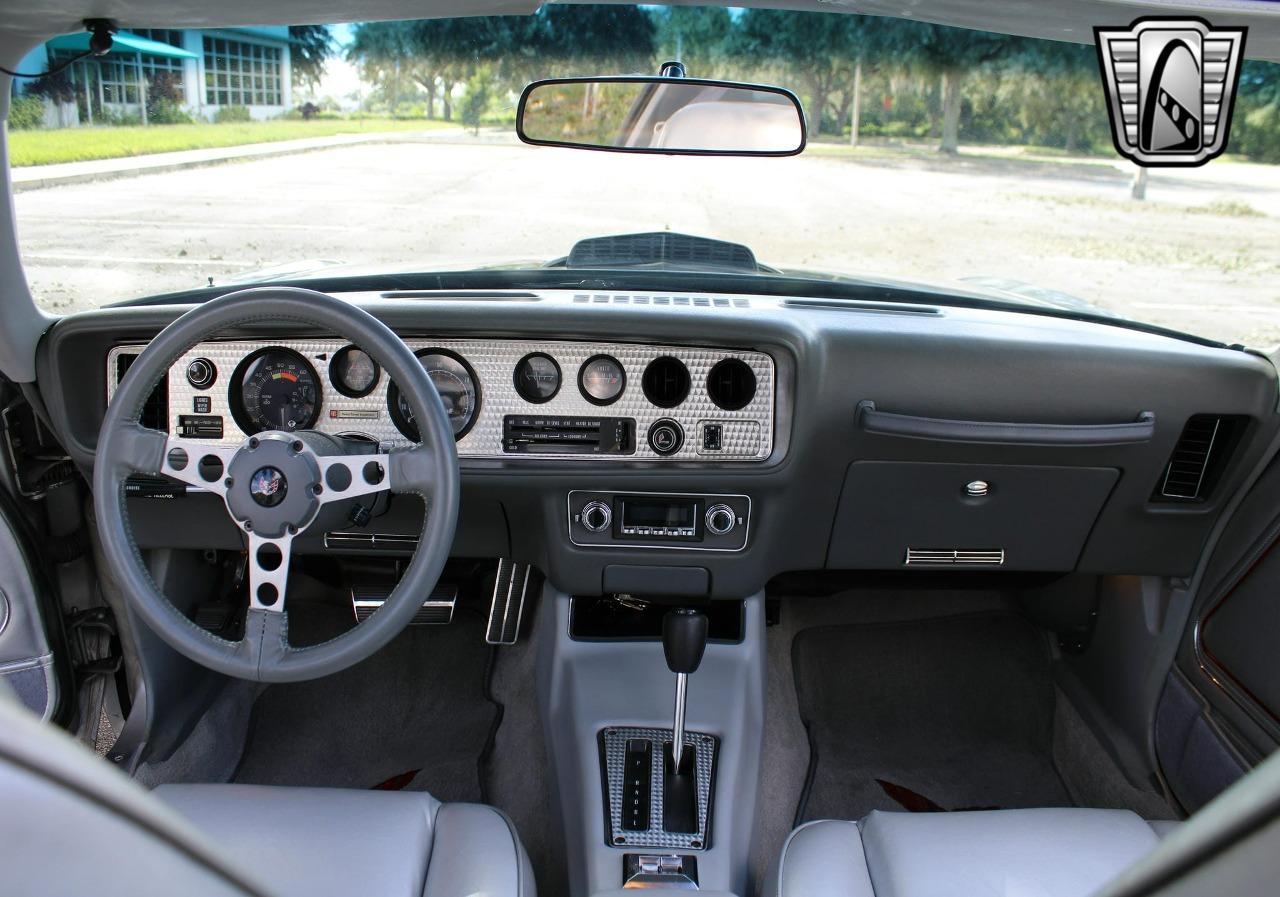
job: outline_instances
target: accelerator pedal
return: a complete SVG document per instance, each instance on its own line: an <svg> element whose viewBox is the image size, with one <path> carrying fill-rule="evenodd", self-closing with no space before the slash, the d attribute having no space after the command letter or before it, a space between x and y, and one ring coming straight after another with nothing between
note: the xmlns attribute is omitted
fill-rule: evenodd
<svg viewBox="0 0 1280 897"><path fill-rule="evenodd" d="M502 557L499 561L486 634L486 642L495 645L514 645L518 639L526 598L541 586L541 576L538 570L530 565L516 562Z"/></svg>

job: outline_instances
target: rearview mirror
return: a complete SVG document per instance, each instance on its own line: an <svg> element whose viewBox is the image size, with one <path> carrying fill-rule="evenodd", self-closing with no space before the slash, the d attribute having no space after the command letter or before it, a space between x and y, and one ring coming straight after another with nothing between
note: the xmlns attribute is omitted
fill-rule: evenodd
<svg viewBox="0 0 1280 897"><path fill-rule="evenodd" d="M626 152L698 155L788 156L801 152L807 140L803 114L798 98L786 89L718 81L658 76L616 77L551 79L532 83L523 91L517 113L517 134L528 144Z"/></svg>

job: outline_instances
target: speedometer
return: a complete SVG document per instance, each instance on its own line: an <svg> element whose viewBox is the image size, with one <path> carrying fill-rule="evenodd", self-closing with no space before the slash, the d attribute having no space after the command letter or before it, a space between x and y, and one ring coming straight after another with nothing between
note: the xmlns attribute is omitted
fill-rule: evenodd
<svg viewBox="0 0 1280 897"><path fill-rule="evenodd" d="M448 415L455 439L461 439L472 428L480 401L479 388L471 368L461 357L447 350L434 348L416 353L439 395ZM408 439L417 442L420 438L413 412L407 400L393 381L388 388L388 410L399 431Z"/></svg>
<svg viewBox="0 0 1280 897"><path fill-rule="evenodd" d="M293 431L312 427L318 418L320 406L319 381L315 370L303 356L292 350L281 347L268 347L250 354L237 366L229 386L229 401L233 417L242 430L251 434L269 430Z"/></svg>

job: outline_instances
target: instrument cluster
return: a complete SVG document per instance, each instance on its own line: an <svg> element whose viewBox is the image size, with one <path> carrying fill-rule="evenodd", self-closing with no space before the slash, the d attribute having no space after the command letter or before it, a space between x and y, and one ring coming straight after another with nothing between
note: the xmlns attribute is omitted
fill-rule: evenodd
<svg viewBox="0 0 1280 897"><path fill-rule="evenodd" d="M547 458L601 455L649 458L760 460L769 457L773 442L775 366L771 357L761 352L629 344L469 339L407 340L440 395L462 457L533 455ZM191 349L171 367L167 383L168 427L175 434L233 444L258 431L311 429L380 443L407 444L420 439L409 403L371 355L359 347L339 340L303 339L268 345L241 341L206 342ZM111 351L108 370L116 372L118 356L140 353L141 346L119 346Z"/></svg>

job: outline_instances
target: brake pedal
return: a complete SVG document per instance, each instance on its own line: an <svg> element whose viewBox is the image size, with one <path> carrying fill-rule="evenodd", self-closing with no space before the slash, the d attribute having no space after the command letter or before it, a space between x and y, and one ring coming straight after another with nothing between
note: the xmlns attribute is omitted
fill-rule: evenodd
<svg viewBox="0 0 1280 897"><path fill-rule="evenodd" d="M541 577L533 566L503 558L499 560L486 634L486 642L495 645L511 645L517 642L526 599L530 592L538 587Z"/></svg>
<svg viewBox="0 0 1280 897"><path fill-rule="evenodd" d="M409 625L448 625L452 620L458 594L457 586L440 583L416 612ZM383 606L391 593L392 587L385 585L353 585L351 589L352 604L357 623L362 622Z"/></svg>

